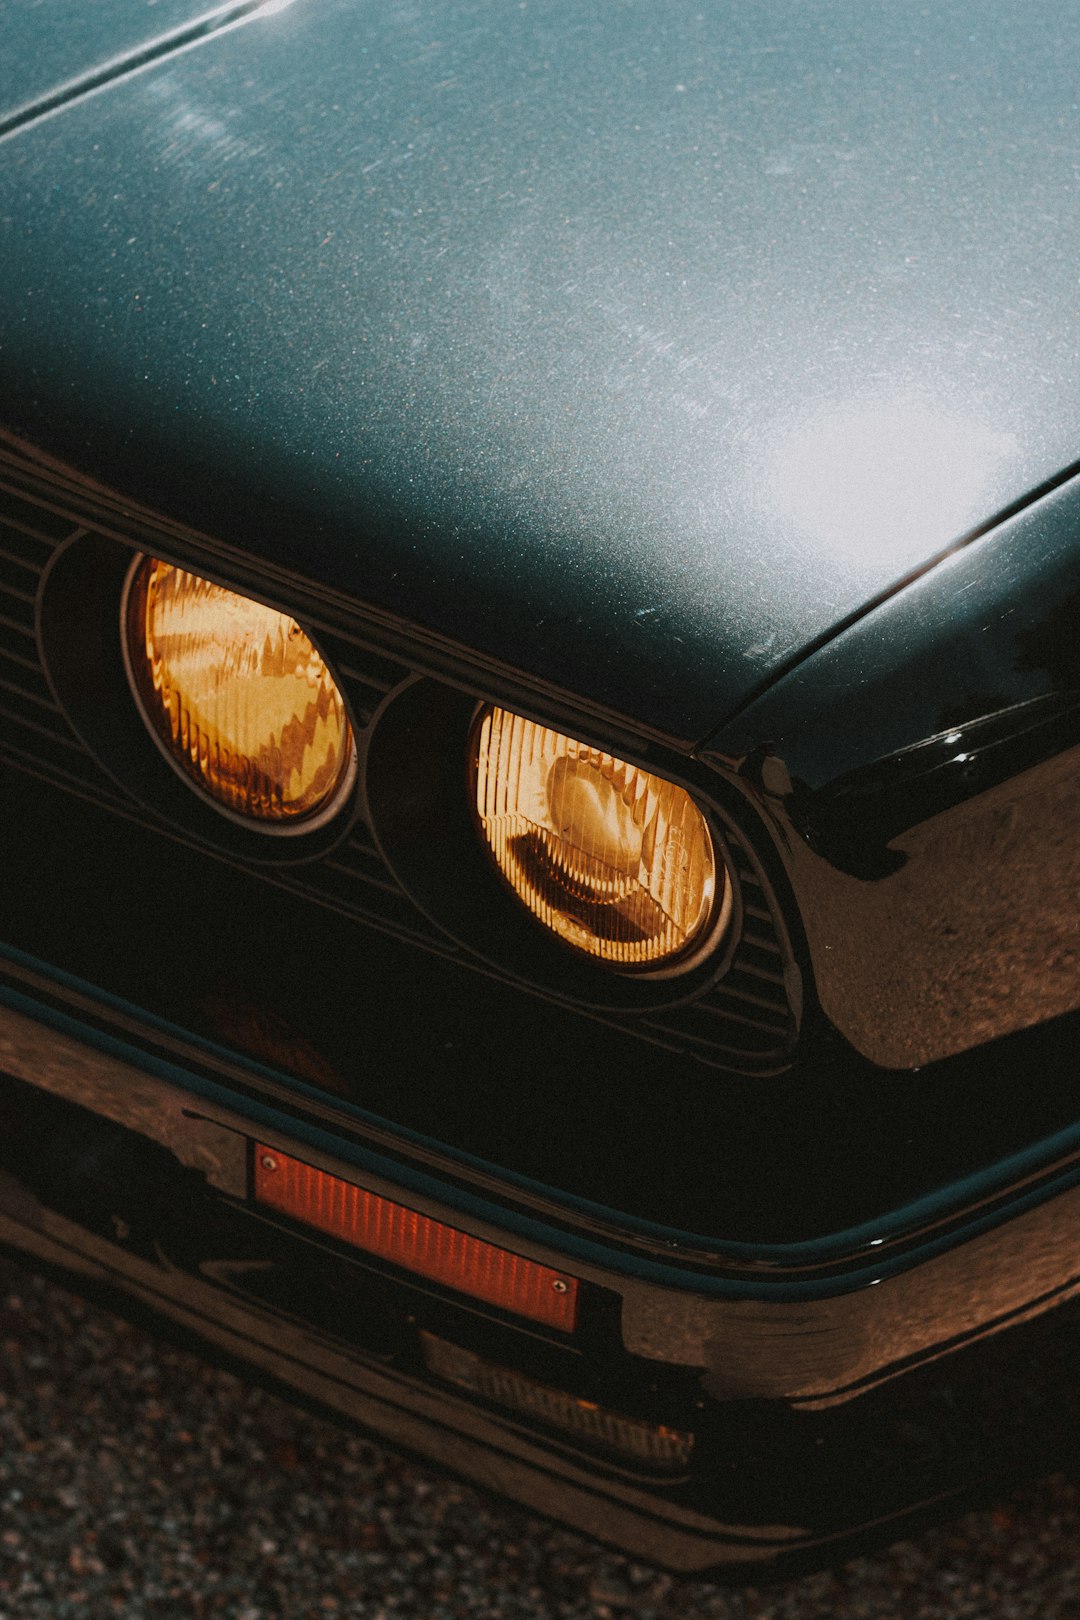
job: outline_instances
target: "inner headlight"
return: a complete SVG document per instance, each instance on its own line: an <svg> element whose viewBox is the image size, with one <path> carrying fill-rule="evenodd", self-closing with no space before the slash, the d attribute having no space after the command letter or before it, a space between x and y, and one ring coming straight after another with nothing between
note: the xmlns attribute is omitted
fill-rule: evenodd
<svg viewBox="0 0 1080 1620"><path fill-rule="evenodd" d="M484 709L474 732L475 805L482 831L497 866L523 904L559 938L592 957L619 968L656 971L691 965L721 932L731 908L730 885L705 817L682 787L620 759L497 707Z"/></svg>
<svg viewBox="0 0 1080 1620"><path fill-rule="evenodd" d="M125 664L143 716L169 760L222 810L273 831L300 832L326 820L341 805L355 774L355 744L342 697L319 652L299 625L285 614L168 563L141 556L128 575L124 612Z"/></svg>

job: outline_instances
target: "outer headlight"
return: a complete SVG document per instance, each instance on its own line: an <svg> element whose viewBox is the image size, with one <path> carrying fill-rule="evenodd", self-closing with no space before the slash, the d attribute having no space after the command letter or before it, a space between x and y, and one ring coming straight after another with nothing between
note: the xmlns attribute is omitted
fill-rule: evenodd
<svg viewBox="0 0 1080 1620"><path fill-rule="evenodd" d="M342 697L319 652L299 625L285 614L165 562L142 556L128 576L123 619L125 661L132 687L150 731L168 758L187 780L227 813L268 831L301 832L325 821L341 805L355 774L355 745Z"/></svg>
<svg viewBox="0 0 1080 1620"><path fill-rule="evenodd" d="M587 955L624 970L668 971L692 965L720 934L730 911L730 886L704 816L683 788L618 758L498 708L486 708L474 732L475 805L482 831L500 871L523 904L555 935Z"/></svg>

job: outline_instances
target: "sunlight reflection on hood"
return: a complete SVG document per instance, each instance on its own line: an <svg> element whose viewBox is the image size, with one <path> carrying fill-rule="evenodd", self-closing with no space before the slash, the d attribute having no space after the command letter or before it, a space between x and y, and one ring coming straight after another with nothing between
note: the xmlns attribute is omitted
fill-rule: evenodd
<svg viewBox="0 0 1080 1620"><path fill-rule="evenodd" d="M840 405L831 402L779 443L762 491L766 503L815 544L848 557L854 566L886 558L901 568L925 559L928 547L943 546L992 514L988 507L1002 460L1016 452L1015 437L991 428L986 423L909 397Z"/></svg>

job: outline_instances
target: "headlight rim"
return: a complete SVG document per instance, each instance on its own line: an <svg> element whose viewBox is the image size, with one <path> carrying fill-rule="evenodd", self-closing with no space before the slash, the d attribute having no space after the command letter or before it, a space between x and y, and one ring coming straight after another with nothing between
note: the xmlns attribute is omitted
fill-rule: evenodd
<svg viewBox="0 0 1080 1620"><path fill-rule="evenodd" d="M189 563L175 562L158 552L136 551L126 568L119 596L119 647L128 689L142 725L175 778L179 779L200 803L229 824L259 838L301 840L339 823L344 829L352 819L348 806L356 806L360 777L358 730L343 683L333 673L333 664L324 652L317 635L304 625L299 626L332 675L346 715L350 739L350 755L328 799L311 812L280 821L248 816L236 811L216 797L176 758L150 713L132 657L131 643L136 610L134 600L137 576L145 563L159 561L197 575L226 590L284 614L288 611L239 589L235 584Z"/></svg>
<svg viewBox="0 0 1080 1620"><path fill-rule="evenodd" d="M666 772L655 772L633 760L624 761L683 791L702 819L710 841L717 886L706 922L684 947L656 962L628 963L610 960L576 945L548 926L521 896L499 864L486 833L476 801L476 785L479 766L479 738L485 717L498 710L549 730L556 730L549 723L536 721L495 701L478 702L470 724L467 753L468 802L478 841L503 891L512 898L515 906L532 920L546 942L550 942L577 966L592 968L625 981L669 981L681 979L715 959L732 928L737 900L735 873L715 818L688 787ZM558 734L579 745L622 759L606 747L559 730Z"/></svg>

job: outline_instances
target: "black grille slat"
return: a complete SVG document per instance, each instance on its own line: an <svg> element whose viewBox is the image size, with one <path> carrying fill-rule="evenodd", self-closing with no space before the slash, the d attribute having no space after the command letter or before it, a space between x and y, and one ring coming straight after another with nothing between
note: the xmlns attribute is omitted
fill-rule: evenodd
<svg viewBox="0 0 1080 1620"><path fill-rule="evenodd" d="M694 1002L672 1010L668 1013L659 1012L647 1020L655 1026L708 1045L724 1041L725 1035L734 1039L736 1028L753 1030L752 1041L755 1050L770 1052L783 1048L785 1030L750 1017L746 1018L739 1014L727 1014L723 1019L712 1017L702 1002Z"/></svg>
<svg viewBox="0 0 1080 1620"><path fill-rule="evenodd" d="M720 1009L703 1000L693 1004L692 1009L683 1009L681 1017L675 1020L663 1020L666 1027L683 1029L691 1033L695 1026L700 1027L700 1038L709 1041L715 1037L716 1023L710 1024L708 1019L722 1020L759 1032L766 1040L770 1049L778 1044L782 1045L786 1035L786 1021L769 1021L752 1016L748 1011L736 1011L726 1008Z"/></svg>
<svg viewBox="0 0 1080 1620"><path fill-rule="evenodd" d="M763 967L752 961L747 960L740 954L738 965L740 971L752 975L755 979L764 983L772 983L782 988L784 984L783 974L770 967Z"/></svg>
<svg viewBox="0 0 1080 1620"><path fill-rule="evenodd" d="M740 949L726 975L697 1000L649 1021L652 1028L689 1043L699 1057L720 1062L727 1058L727 1066L772 1071L782 1066L794 1033L791 1011L780 980L775 1001L746 989ZM768 985L751 970L749 983L764 990ZM741 1053L741 1062L735 1065L734 1058Z"/></svg>
<svg viewBox="0 0 1080 1620"><path fill-rule="evenodd" d="M5 718L75 753L86 754L83 745L69 730L63 716L56 711L54 725L44 724L48 717L48 712L37 708L31 714L18 705L18 695L13 693L0 693L0 712Z"/></svg>
<svg viewBox="0 0 1080 1620"><path fill-rule="evenodd" d="M26 606L20 601L13 600L0 591L0 629L15 633L29 640L32 646L36 641L36 632L34 622L33 599Z"/></svg>
<svg viewBox="0 0 1080 1620"><path fill-rule="evenodd" d="M263 874L270 881L312 900L346 917L359 918L409 941L429 947L436 943L447 955L453 951L449 943L440 941L404 894L384 886L366 885L359 895L343 895L333 873L313 870L306 880L291 877L283 880L275 874Z"/></svg>
<svg viewBox="0 0 1080 1620"><path fill-rule="evenodd" d="M19 671L25 671L41 680L45 684L40 672L40 665L37 659L31 655L30 648L23 652L16 652L11 647L5 646L0 642L0 667L7 665Z"/></svg>
<svg viewBox="0 0 1080 1620"><path fill-rule="evenodd" d="M22 747L18 739L6 737L0 742L0 753L12 763L58 785L112 807L121 802L108 788L107 779L89 756L73 748L70 743L36 728L36 734L30 739L24 738Z"/></svg>
<svg viewBox="0 0 1080 1620"><path fill-rule="evenodd" d="M737 982L733 983L731 973L716 985L696 1004L721 1014L727 1010L727 1003L733 1001L742 1006L756 1008L786 1016L788 1009L786 995L777 995L771 998L752 992Z"/></svg>
<svg viewBox="0 0 1080 1620"><path fill-rule="evenodd" d="M337 858L342 858L347 853L354 853L358 856L371 859L382 864L382 857L373 839L361 824L353 828L346 843L335 852Z"/></svg>
<svg viewBox="0 0 1080 1620"><path fill-rule="evenodd" d="M70 514L58 511L47 505L31 500L13 489L7 481L0 481L0 498L3 504L3 512L0 516L0 532L7 528L14 529L40 540L52 549L60 542L79 531L81 524Z"/></svg>
<svg viewBox="0 0 1080 1620"><path fill-rule="evenodd" d="M37 571L28 564L11 560L0 554L0 598L10 598L19 602L33 604L36 596Z"/></svg>
<svg viewBox="0 0 1080 1620"><path fill-rule="evenodd" d="M399 884L387 876L385 868L378 875L360 870L351 864L329 858L322 863L326 871L336 874L352 881L382 889L388 892L401 895L402 891Z"/></svg>
<svg viewBox="0 0 1080 1620"><path fill-rule="evenodd" d="M37 568L43 567L49 556L56 550L58 542L79 531L69 523L58 523L53 533L34 520L33 510L25 508L18 512L5 512L0 518L0 550L16 558L25 560Z"/></svg>
<svg viewBox="0 0 1080 1620"><path fill-rule="evenodd" d="M376 851L360 847L346 846L327 859L326 864L329 869L339 872L347 878L362 882L377 881L399 893L401 885L387 878L387 869Z"/></svg>
<svg viewBox="0 0 1080 1620"><path fill-rule="evenodd" d="M46 542L24 536L27 542L23 547L12 543L19 537L16 531L0 528L0 563L13 571L11 576L18 581L20 569L28 586L32 591L44 564L54 549Z"/></svg>
<svg viewBox="0 0 1080 1620"><path fill-rule="evenodd" d="M61 712L53 697L44 678L30 668L23 668L8 659L0 648L0 693L6 692L24 698L38 708L51 710L59 716Z"/></svg>
<svg viewBox="0 0 1080 1620"><path fill-rule="evenodd" d="M738 1058L743 1061L739 1066L755 1060L758 1066L773 1067L783 1058L784 1044L772 1039L761 1039L743 1026L734 1024L725 1032L729 1038L725 1040L718 1037L715 1030L701 1033L689 1027L685 1021L663 1023L649 1019L645 1025L670 1040L674 1037L697 1055L714 1061L721 1055L730 1060Z"/></svg>
<svg viewBox="0 0 1080 1620"><path fill-rule="evenodd" d="M774 996L769 998L765 1006L759 1006L760 997L752 997L754 989L770 988L752 976L744 976L737 967L725 977L724 984L730 986L731 1001L727 1004L735 1007L773 1013L780 1017L790 1017L790 1009L785 991L782 986L776 987ZM709 1005L722 1006L726 1004L720 1000L714 1000L716 988L715 984L705 1000ZM737 981L734 985L730 981L734 976Z"/></svg>

